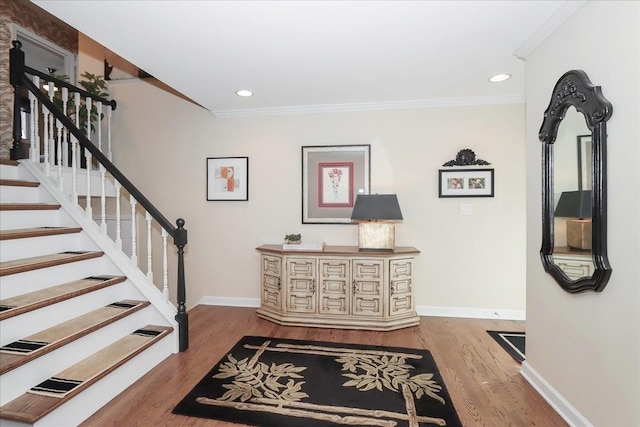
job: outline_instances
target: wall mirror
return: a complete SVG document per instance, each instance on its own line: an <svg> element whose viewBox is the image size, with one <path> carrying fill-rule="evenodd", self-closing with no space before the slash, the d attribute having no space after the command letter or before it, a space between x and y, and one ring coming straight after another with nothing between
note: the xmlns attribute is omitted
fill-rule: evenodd
<svg viewBox="0 0 640 427"><path fill-rule="evenodd" d="M584 71L573 70L564 74L555 85L538 137L542 143L542 212L543 216L541 259L546 272L550 274L565 291L575 293L591 290L603 291L612 272L607 258L606 165L606 123L612 113L612 105L603 97L600 86L594 86Z"/></svg>

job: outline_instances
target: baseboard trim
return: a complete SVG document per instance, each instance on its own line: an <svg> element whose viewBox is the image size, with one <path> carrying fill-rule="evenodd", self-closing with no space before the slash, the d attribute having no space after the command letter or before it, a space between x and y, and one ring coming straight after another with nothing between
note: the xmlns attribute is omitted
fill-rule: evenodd
<svg viewBox="0 0 640 427"><path fill-rule="evenodd" d="M550 405L571 427L592 427L594 426L553 387L526 361L523 361L520 373L531 385Z"/></svg>
<svg viewBox="0 0 640 427"><path fill-rule="evenodd" d="M428 306L417 306L416 311L419 316L450 317L488 319L511 320L526 320L526 311L522 310L500 309L482 308L456 307Z"/></svg>
<svg viewBox="0 0 640 427"><path fill-rule="evenodd" d="M478 308L422 306L417 306L416 311L419 316L449 317L472 318L489 319L512 320L526 320L525 310L482 309ZM256 298L216 297L217 296L204 296L194 305L212 305L241 307L258 308L260 305L260 300Z"/></svg>
<svg viewBox="0 0 640 427"><path fill-rule="evenodd" d="M226 297L204 296L198 301L196 305L207 305L228 306L241 307L256 308L260 307L260 298L248 298Z"/></svg>

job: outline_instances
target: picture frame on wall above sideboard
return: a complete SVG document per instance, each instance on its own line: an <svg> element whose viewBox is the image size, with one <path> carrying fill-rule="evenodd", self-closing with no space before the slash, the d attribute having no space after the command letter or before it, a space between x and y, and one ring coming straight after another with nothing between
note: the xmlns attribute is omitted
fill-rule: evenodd
<svg viewBox="0 0 640 427"><path fill-rule="evenodd" d="M207 201L248 201L248 157L209 157L207 160Z"/></svg>
<svg viewBox="0 0 640 427"><path fill-rule="evenodd" d="M494 169L439 169L439 198L454 197L494 197Z"/></svg>
<svg viewBox="0 0 640 427"><path fill-rule="evenodd" d="M370 188L370 145L360 145L302 146L302 224L350 224L355 199L358 194L369 194Z"/></svg>

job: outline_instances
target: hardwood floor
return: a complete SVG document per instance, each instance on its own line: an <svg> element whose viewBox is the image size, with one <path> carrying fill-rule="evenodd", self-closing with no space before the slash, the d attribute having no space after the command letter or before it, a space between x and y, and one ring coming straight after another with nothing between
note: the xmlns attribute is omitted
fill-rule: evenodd
<svg viewBox="0 0 640 427"><path fill-rule="evenodd" d="M520 366L487 334L485 330L524 330L524 322L498 320L422 317L419 326L388 332L345 330L279 326L256 316L255 309L231 307L197 306L189 312L190 330L190 347L188 351L171 356L82 424L83 427L96 426L109 426L234 427L239 425L224 422L170 414L172 409L243 335L252 335L428 349L433 354L463 425L467 427L538 426L548 427L568 426L563 420L525 380L520 374Z"/></svg>

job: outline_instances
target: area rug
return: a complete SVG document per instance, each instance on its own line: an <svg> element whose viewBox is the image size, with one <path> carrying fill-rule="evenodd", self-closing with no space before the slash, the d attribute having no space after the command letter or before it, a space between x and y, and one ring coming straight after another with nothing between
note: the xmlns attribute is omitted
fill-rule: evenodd
<svg viewBox="0 0 640 427"><path fill-rule="evenodd" d="M430 351L404 348L359 345L271 338L245 335L204 377L173 410L174 414L213 419L264 427L324 427L341 425L395 427L462 426Z"/></svg>
<svg viewBox="0 0 640 427"><path fill-rule="evenodd" d="M525 332L493 331L487 331L515 360L521 363L525 360Z"/></svg>

